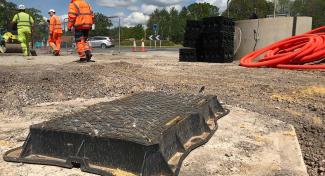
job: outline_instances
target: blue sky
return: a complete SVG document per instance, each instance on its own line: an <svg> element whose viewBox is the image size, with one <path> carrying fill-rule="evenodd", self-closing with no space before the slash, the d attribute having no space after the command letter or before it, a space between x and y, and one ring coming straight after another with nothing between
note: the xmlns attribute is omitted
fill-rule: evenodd
<svg viewBox="0 0 325 176"><path fill-rule="evenodd" d="M188 5L194 2L207 2L217 6L222 9L225 9L227 0L87 0L93 7L95 12L100 12L108 16L118 15L122 17L122 23L125 25L130 26L138 24L145 24L148 19L148 15L152 12L157 8L165 8L169 9L174 6L177 9L181 9L182 6ZM47 13L49 9L55 9L58 15L63 16L67 14L67 10L70 0L8 0L8 1L16 3L17 5L22 4L29 8L31 7L36 8L41 10L43 15L47 17Z"/></svg>

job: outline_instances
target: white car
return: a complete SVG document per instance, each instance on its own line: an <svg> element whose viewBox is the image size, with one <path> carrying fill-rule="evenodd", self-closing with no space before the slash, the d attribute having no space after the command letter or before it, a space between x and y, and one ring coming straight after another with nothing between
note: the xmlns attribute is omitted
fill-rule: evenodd
<svg viewBox="0 0 325 176"><path fill-rule="evenodd" d="M97 47L103 48L107 48L114 47L113 42L112 44L112 39L109 37L99 36L96 36L88 38L88 40L87 40L90 46L94 48Z"/></svg>

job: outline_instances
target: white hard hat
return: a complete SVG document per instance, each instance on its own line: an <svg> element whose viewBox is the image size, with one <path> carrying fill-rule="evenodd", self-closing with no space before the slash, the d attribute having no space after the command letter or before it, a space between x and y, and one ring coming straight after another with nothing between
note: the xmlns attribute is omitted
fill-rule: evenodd
<svg viewBox="0 0 325 176"><path fill-rule="evenodd" d="M50 9L48 13L52 12L55 13L55 10L54 9Z"/></svg>
<svg viewBox="0 0 325 176"><path fill-rule="evenodd" d="M25 6L26 5L22 5L22 4L18 6L18 9L21 10L25 10L26 9Z"/></svg>

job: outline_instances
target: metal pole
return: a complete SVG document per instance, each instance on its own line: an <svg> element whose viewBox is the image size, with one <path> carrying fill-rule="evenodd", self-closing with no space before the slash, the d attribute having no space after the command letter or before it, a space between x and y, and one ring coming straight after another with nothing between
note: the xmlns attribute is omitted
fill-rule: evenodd
<svg viewBox="0 0 325 176"><path fill-rule="evenodd" d="M155 39L155 48L157 48L157 40ZM157 31L155 31L155 38L157 36Z"/></svg>
<svg viewBox="0 0 325 176"><path fill-rule="evenodd" d="M277 4L277 0L274 0L274 19L276 16L276 10Z"/></svg>
<svg viewBox="0 0 325 176"><path fill-rule="evenodd" d="M227 0L227 13L228 19L230 17L230 13L229 4L230 0Z"/></svg>
<svg viewBox="0 0 325 176"><path fill-rule="evenodd" d="M121 53L121 21L119 16L119 53Z"/></svg>
<svg viewBox="0 0 325 176"><path fill-rule="evenodd" d="M145 27L143 25L144 31L144 40L146 41L147 40L147 36Z"/></svg>
<svg viewBox="0 0 325 176"><path fill-rule="evenodd" d="M112 19L113 18L118 18L119 19L118 24L119 22L119 28L118 26L119 30L118 28L119 32L118 36L119 38L119 44L118 48L119 52L118 50L119 54L121 51L121 20L120 16L109 16L108 18Z"/></svg>

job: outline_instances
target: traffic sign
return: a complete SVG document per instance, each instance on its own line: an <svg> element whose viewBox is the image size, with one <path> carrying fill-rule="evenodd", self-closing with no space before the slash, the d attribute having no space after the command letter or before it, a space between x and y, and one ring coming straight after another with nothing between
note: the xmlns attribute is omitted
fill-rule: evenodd
<svg viewBox="0 0 325 176"><path fill-rule="evenodd" d="M161 39L160 40L160 35L150 35L148 38L151 40L155 40L160 41Z"/></svg>
<svg viewBox="0 0 325 176"><path fill-rule="evenodd" d="M157 24L153 24L153 30L155 33L156 34L157 33L158 25Z"/></svg>
<svg viewBox="0 0 325 176"><path fill-rule="evenodd" d="M159 41L160 41L160 37L159 39L160 35L158 35L154 38Z"/></svg>

